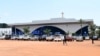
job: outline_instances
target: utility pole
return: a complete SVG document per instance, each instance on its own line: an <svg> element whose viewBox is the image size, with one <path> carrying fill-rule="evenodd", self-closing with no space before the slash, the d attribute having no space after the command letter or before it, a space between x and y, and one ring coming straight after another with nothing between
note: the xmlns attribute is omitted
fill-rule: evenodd
<svg viewBox="0 0 100 56"><path fill-rule="evenodd" d="M16 36L16 27L14 25L14 29L15 33L14 35Z"/></svg>
<svg viewBox="0 0 100 56"><path fill-rule="evenodd" d="M80 19L80 23L81 29L81 34L83 37L82 29L82 25L83 21L84 20Z"/></svg>

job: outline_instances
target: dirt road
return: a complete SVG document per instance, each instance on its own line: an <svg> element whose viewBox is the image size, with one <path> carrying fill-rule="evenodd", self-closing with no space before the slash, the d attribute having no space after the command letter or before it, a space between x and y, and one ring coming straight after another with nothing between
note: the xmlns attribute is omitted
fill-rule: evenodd
<svg viewBox="0 0 100 56"><path fill-rule="evenodd" d="M72 42L68 42L67 45L63 45L62 42L49 42L43 41L45 42L41 41L42 42L36 41L22 41L8 40L0 40L0 56L100 56L100 41L95 41L95 44L91 44L91 41L77 42L76 41Z"/></svg>

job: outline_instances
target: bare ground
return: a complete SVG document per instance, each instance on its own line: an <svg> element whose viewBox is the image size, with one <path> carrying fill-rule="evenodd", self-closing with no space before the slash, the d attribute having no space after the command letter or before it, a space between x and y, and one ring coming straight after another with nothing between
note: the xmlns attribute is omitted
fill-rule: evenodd
<svg viewBox="0 0 100 56"><path fill-rule="evenodd" d="M62 42L53 42L39 41L41 42L37 41L23 41L9 40L0 40L0 56L100 56L100 41L95 41L95 44L91 44L91 41L77 42L76 41L72 42L67 42L67 45L63 45Z"/></svg>

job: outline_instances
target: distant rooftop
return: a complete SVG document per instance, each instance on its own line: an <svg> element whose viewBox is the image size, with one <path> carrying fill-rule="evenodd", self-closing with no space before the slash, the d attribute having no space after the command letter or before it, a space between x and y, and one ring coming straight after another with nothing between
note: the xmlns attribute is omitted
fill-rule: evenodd
<svg viewBox="0 0 100 56"><path fill-rule="evenodd" d="M32 25L39 24L45 24L58 23L76 23L80 21L78 20L77 20L74 18L52 18L49 20L44 20L34 21L26 23L19 23L9 24L10 26L17 25L25 25L34 24ZM83 19L84 22L93 22L93 19L87 19L85 20Z"/></svg>

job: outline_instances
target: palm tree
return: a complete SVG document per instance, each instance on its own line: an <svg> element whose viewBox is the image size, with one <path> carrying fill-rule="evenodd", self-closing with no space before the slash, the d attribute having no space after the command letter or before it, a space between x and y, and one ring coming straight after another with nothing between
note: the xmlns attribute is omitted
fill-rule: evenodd
<svg viewBox="0 0 100 56"><path fill-rule="evenodd" d="M43 32L48 36L50 34L51 30L49 29L45 29Z"/></svg>
<svg viewBox="0 0 100 56"><path fill-rule="evenodd" d="M24 34L29 34L30 30L29 32L29 27L25 27L24 29L23 27Z"/></svg>

